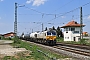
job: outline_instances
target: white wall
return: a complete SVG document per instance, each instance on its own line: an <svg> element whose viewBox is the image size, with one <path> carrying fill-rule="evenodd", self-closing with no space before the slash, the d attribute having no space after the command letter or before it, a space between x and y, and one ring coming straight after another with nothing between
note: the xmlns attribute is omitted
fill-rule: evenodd
<svg viewBox="0 0 90 60"><path fill-rule="evenodd" d="M64 41L71 41L72 39L72 32L70 31L64 31Z"/></svg>
<svg viewBox="0 0 90 60"><path fill-rule="evenodd" d="M65 27L64 30L65 28L64 33L64 41L74 41L74 37L75 37L75 41L79 41L78 40L77 36L80 36L80 27L75 27L75 31L79 31L79 33L74 33L74 31L70 31L70 28L72 27L67 27L67 31Z"/></svg>

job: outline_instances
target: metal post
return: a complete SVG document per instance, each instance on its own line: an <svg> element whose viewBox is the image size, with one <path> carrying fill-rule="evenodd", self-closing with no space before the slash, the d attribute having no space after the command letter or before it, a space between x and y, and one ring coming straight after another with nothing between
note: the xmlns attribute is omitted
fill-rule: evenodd
<svg viewBox="0 0 90 60"><path fill-rule="evenodd" d="M83 39L83 26L82 15L82 7L80 7L80 40Z"/></svg>
<svg viewBox="0 0 90 60"><path fill-rule="evenodd" d="M42 24L42 33L43 31L43 22Z"/></svg>
<svg viewBox="0 0 90 60"><path fill-rule="evenodd" d="M15 3L15 17L14 28L14 34L15 32L17 37L17 3Z"/></svg>
<svg viewBox="0 0 90 60"><path fill-rule="evenodd" d="M32 28L32 32L33 34L33 30Z"/></svg>

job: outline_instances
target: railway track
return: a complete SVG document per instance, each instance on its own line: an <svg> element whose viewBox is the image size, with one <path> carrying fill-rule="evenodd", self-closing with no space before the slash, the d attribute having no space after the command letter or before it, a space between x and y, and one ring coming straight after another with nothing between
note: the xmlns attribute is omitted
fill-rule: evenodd
<svg viewBox="0 0 90 60"><path fill-rule="evenodd" d="M83 45L77 44L73 44L61 43L57 43L57 45L65 46L77 48L81 49L90 50L90 46L88 45Z"/></svg>
<svg viewBox="0 0 90 60"><path fill-rule="evenodd" d="M67 51L78 54L88 56L90 56L90 50L79 49L77 48L70 47L57 45L58 46L53 46L53 47L58 49Z"/></svg>
<svg viewBox="0 0 90 60"><path fill-rule="evenodd" d="M57 43L57 46L52 46L55 48L60 49L71 52L82 55L89 56L90 56L90 46L86 45L73 44L60 43Z"/></svg>
<svg viewBox="0 0 90 60"><path fill-rule="evenodd" d="M48 49L57 53L67 55L75 58L79 58L81 60L90 60L90 49L84 49L83 47L83 49L75 47L71 47L70 45L70 47L66 46L62 45L64 46L58 44L55 46L48 46L36 43L32 42L32 43L42 47L46 49ZM29 40L29 42L30 42L30 41Z"/></svg>

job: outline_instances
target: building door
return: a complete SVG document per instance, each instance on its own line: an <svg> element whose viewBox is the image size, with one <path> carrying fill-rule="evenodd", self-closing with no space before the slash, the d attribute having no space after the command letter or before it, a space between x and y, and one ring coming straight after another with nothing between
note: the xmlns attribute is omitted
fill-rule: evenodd
<svg viewBox="0 0 90 60"><path fill-rule="evenodd" d="M76 41L76 37L72 38L75 40L73 41Z"/></svg>

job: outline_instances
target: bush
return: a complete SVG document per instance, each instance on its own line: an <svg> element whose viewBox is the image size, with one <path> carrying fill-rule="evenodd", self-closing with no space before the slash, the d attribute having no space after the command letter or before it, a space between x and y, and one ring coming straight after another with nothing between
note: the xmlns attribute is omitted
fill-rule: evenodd
<svg viewBox="0 0 90 60"><path fill-rule="evenodd" d="M57 39L57 42L64 42L64 38L60 37L57 37L56 41Z"/></svg>
<svg viewBox="0 0 90 60"><path fill-rule="evenodd" d="M14 37L14 39L13 37L14 43L20 44L21 42L20 38L19 40L18 37Z"/></svg>
<svg viewBox="0 0 90 60"><path fill-rule="evenodd" d="M4 40L11 40L14 39L9 37L7 38L6 38L2 36L1 39Z"/></svg>
<svg viewBox="0 0 90 60"><path fill-rule="evenodd" d="M86 40L85 42L86 39L82 39L80 40L80 44L86 45L84 44L86 44Z"/></svg>

